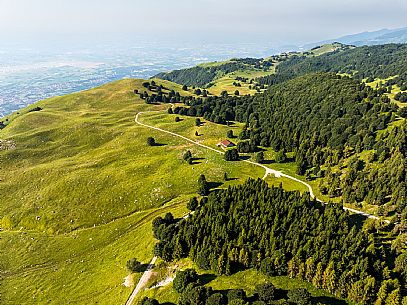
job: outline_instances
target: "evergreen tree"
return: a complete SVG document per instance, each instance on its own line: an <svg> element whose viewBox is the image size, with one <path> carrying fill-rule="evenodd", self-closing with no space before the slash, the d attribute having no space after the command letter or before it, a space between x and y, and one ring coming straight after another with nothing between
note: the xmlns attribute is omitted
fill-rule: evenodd
<svg viewBox="0 0 407 305"><path fill-rule="evenodd" d="M155 146L156 144L155 139L152 137L148 137L147 140L147 145L150 146Z"/></svg>
<svg viewBox="0 0 407 305"><path fill-rule="evenodd" d="M198 194L200 194L202 196L207 196L209 193L209 185L207 181L206 180L205 176L203 174L199 176L198 183Z"/></svg>

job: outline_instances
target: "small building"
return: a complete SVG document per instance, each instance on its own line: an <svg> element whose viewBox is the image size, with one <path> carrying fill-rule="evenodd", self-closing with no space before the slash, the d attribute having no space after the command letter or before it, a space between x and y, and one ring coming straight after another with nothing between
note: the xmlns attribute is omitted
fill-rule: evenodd
<svg viewBox="0 0 407 305"><path fill-rule="evenodd" d="M225 139L221 141L217 144L217 146L222 148L225 149L232 147L236 146L235 145L234 143L226 139Z"/></svg>

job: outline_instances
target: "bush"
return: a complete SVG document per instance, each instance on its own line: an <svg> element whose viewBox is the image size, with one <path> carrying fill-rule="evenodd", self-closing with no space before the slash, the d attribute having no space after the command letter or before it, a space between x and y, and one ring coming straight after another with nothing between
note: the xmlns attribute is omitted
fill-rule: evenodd
<svg viewBox="0 0 407 305"><path fill-rule="evenodd" d="M198 194L200 194L202 196L207 196L209 193L209 185L204 175L200 175L199 179L198 180Z"/></svg>
<svg viewBox="0 0 407 305"><path fill-rule="evenodd" d="M239 154L237 150L238 149L229 149L231 150L226 150L224 157L225 160L228 161L235 161L239 160Z"/></svg>
<svg viewBox="0 0 407 305"><path fill-rule="evenodd" d="M159 305L159 302L155 299L150 298L146 297L142 297L144 298L138 302L138 305Z"/></svg>
<svg viewBox="0 0 407 305"><path fill-rule="evenodd" d="M256 285L255 290L255 291L257 294L260 301L264 301L265 303L269 303L275 299L275 288L273 284L271 283L262 283L264 284L260 284Z"/></svg>
<svg viewBox="0 0 407 305"><path fill-rule="evenodd" d="M192 283L195 284L198 282L198 276L197 272L193 269L185 269L187 270L177 272L173 282L173 287L176 292L181 293L186 289L188 285Z"/></svg>
<svg viewBox="0 0 407 305"><path fill-rule="evenodd" d="M226 305L227 301L225 297L222 293L214 293L207 299L206 304L207 305Z"/></svg>
<svg viewBox="0 0 407 305"><path fill-rule="evenodd" d="M187 208L191 211L195 211L199 204L199 203L196 197L192 197L194 198L191 198L187 205Z"/></svg>
<svg viewBox="0 0 407 305"><path fill-rule="evenodd" d="M256 162L259 163L263 163L264 161L264 153L265 152L261 151L260 152L256 154Z"/></svg>
<svg viewBox="0 0 407 305"><path fill-rule="evenodd" d="M152 137L148 137L147 140L147 145L150 146L155 146L156 144L155 139Z"/></svg>
<svg viewBox="0 0 407 305"><path fill-rule="evenodd" d="M285 151L283 150L279 150L281 151L278 151L275 158L276 162L281 163L283 163L287 161L287 157Z"/></svg>
<svg viewBox="0 0 407 305"><path fill-rule="evenodd" d="M192 154L189 150L186 152L185 153L183 156L183 158L186 162L187 161L192 158Z"/></svg>
<svg viewBox="0 0 407 305"><path fill-rule="evenodd" d="M246 294L244 290L242 289L232 289L228 291L227 296L229 304L232 300L238 299L243 300L247 299L246 298Z"/></svg>
<svg viewBox="0 0 407 305"><path fill-rule="evenodd" d="M175 122L179 122L180 120L181 119L177 116L176 118L175 116Z"/></svg>
<svg viewBox="0 0 407 305"><path fill-rule="evenodd" d="M128 260L126 264L127 270L130 272L139 272L141 268L142 265L141 264L136 258L131 258L133 259Z"/></svg>
<svg viewBox="0 0 407 305"><path fill-rule="evenodd" d="M306 289L302 288L294 288L296 289L289 290L288 293L289 301L299 305L306 305L310 304L311 300L311 296L309 292Z"/></svg>

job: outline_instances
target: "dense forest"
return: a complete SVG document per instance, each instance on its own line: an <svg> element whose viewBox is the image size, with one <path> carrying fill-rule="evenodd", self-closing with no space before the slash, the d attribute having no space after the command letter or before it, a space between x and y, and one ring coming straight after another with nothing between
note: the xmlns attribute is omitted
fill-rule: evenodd
<svg viewBox="0 0 407 305"><path fill-rule="evenodd" d="M380 78L384 79L389 77L398 76L398 82L400 86L407 83L407 44L387 44L389 45L367 46L350 49L344 51L340 50L315 57L295 56L283 62L278 65L276 74L259 78L255 80L264 85L270 85L283 82L305 74L316 72L328 72L345 73L351 75L355 78L360 80L364 78Z"/></svg>
<svg viewBox="0 0 407 305"><path fill-rule="evenodd" d="M332 197L342 196L344 202L357 204L363 201L382 206L381 213L402 214L402 222L406 217L407 180L406 171L407 125L399 118L407 116L404 109L400 109L385 95L387 91L380 88L374 89L346 76L342 77L332 73L319 73L307 75L269 87L265 93L252 96L234 97L230 96L210 97L203 99L189 99L183 100L189 107L176 107L174 113L202 117L215 123L226 124L235 120L246 123L246 127L239 136L242 140L248 139L250 151L256 151L255 147L271 147L278 152L294 152L297 166L297 173L311 179L319 178L321 192Z"/></svg>
<svg viewBox="0 0 407 305"><path fill-rule="evenodd" d="M400 304L405 292L407 256L405 252L401 254L394 249L381 243L377 234L378 225L369 220L364 222L363 227L357 227L358 222L338 205L331 204L324 206L314 200L310 199L309 194L302 195L298 192L286 192L280 187L270 187L262 180L249 180L242 185L211 193L200 205L194 215L176 225L171 217L154 219L153 226L154 235L160 240L155 249L155 254L167 261L190 256L200 268L227 275L243 269L255 268L268 275L284 275L309 281L317 287L325 289L338 297L345 298L359 304ZM404 296L403 305L407 301Z"/></svg>

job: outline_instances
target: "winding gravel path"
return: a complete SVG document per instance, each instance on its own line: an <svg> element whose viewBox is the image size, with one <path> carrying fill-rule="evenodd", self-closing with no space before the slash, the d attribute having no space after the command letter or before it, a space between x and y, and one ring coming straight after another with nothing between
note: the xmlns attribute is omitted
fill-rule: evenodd
<svg viewBox="0 0 407 305"><path fill-rule="evenodd" d="M264 179L270 174L275 176L276 178L283 177L287 178L302 184L308 188L311 198L315 198L319 202L326 204L317 198L316 197L310 184L307 183L297 178L276 170L270 168L262 164L248 160L241 160L242 161L254 165L261 167L265 170L265 174L262 179ZM199 146L210 150L220 154L224 154L224 151L219 150L214 148L195 141L186 137L170 131L165 130L161 128L153 126L140 122L139 117L142 113L162 112L160 111L146 111L137 113L135 120L136 123L142 126L162 132L181 138L189 142ZM381 220L379 217L370 214L362 211L346 207L343 209L356 214L359 214L372 219ZM391 223L387 220L382 220L387 223Z"/></svg>
<svg viewBox="0 0 407 305"><path fill-rule="evenodd" d="M262 164L248 160L240 160L244 162L261 167L265 170L265 174L262 179L264 180L268 175L273 175L277 178L284 177L305 185L308 189L311 197L324 204L327 204L320 200L315 196L311 185L299 179L279 171L270 168ZM145 127L175 136L191 143L212 151L223 155L225 151L219 150L214 148L195 141L179 134L140 122L139 117L141 114L145 113L162 112L160 111L145 111L143 112L139 112L135 117L135 122L140 125ZM157 257L153 257L153 258L126 303L126 305L132 305L135 298L138 293L147 283L151 276L153 267ZM379 217L366 213L362 211L350 208L344 207L343 209L372 219L381 220ZM189 214L184 217L180 220L186 219L189 215ZM391 222L387 220L382 220L387 223Z"/></svg>

